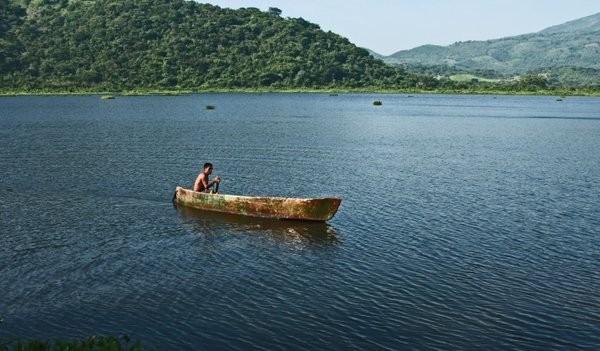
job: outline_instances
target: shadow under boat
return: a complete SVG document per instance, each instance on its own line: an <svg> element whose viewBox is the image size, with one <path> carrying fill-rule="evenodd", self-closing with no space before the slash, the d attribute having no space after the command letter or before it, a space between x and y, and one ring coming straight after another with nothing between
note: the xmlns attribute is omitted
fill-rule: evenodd
<svg viewBox="0 0 600 351"><path fill-rule="evenodd" d="M202 210L173 204L182 219L193 223L196 230L202 232L221 228L233 233L270 233L275 239L290 240L301 240L308 243L321 244L334 244L339 243L338 234L334 227L326 222L276 219L255 217L211 211Z"/></svg>

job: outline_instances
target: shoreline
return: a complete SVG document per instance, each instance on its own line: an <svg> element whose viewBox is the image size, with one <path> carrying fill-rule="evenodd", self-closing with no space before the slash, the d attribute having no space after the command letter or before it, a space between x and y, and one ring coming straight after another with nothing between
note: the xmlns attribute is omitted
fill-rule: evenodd
<svg viewBox="0 0 600 351"><path fill-rule="evenodd" d="M464 90L456 89L436 89L432 90L416 89L355 89L349 88L345 89L325 88L321 89L317 88L305 89L254 89L245 88L241 89L209 89L189 90L185 89L179 90L156 90L152 89L146 90L102 91L72 91L50 90L14 91L10 90L4 91L0 91L0 97L35 96L114 96L172 96L217 93L234 93L257 94L277 93L288 94L388 94L425 94L456 95L474 95L539 96L558 96L562 97L571 96L583 96L600 97L600 91L588 89L564 89L529 91L512 91L476 89L468 89Z"/></svg>

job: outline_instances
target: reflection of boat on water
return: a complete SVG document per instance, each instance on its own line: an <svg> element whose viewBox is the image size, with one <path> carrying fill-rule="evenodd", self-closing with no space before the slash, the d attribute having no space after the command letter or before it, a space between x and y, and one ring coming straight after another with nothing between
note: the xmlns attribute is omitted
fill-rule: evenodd
<svg viewBox="0 0 600 351"><path fill-rule="evenodd" d="M281 197L247 196L205 193L192 191L178 186L174 195L173 200L177 204L204 210L237 214L248 216L257 217L314 221L326 221L332 218L335 214L341 202L341 198L291 198Z"/></svg>
<svg viewBox="0 0 600 351"><path fill-rule="evenodd" d="M299 241L318 244L316 243L330 244L338 242L337 234L334 228L330 225L324 222L288 220L277 220L265 218L251 217L241 215L201 210L175 204L174 205L181 217L193 224L195 231L204 232L212 232L220 230L224 230L229 233L239 234L246 233L263 233L268 234L276 239Z"/></svg>

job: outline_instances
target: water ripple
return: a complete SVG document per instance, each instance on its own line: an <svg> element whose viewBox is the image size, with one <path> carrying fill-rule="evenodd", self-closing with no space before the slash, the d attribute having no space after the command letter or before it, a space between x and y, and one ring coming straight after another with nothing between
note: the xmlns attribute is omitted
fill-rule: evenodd
<svg viewBox="0 0 600 351"><path fill-rule="evenodd" d="M28 97L0 101L0 165L4 172L0 182L0 313L4 318L0 337L74 338L101 334L138 336L147 347L160 349L267 350L365 349L370 350L527 349L550 350L597 349L600 314L599 198L596 189L600 186L598 146L597 98L569 98L569 109L548 103L547 97L387 96L383 109L372 109L374 95L342 94L334 99L325 94L206 94L174 97L123 97L102 105L97 97ZM342 196L340 212L327 224L263 220L174 208L170 202L175 184L190 185L205 160L215 163L215 172L223 177L222 191L229 193L294 196ZM221 128L206 128L207 123L217 119ZM207 102L220 107L207 113Z"/></svg>

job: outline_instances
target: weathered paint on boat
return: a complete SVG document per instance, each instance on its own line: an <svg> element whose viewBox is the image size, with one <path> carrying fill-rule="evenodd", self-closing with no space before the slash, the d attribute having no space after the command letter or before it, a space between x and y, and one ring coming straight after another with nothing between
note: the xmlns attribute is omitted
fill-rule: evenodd
<svg viewBox="0 0 600 351"><path fill-rule="evenodd" d="M319 221L326 221L332 218L335 214L341 202L341 198L295 198L273 197L262 197L244 196L220 194L213 194L201 192L196 192L178 186L174 195L173 201L179 205L205 210L267 218L289 219Z"/></svg>

